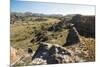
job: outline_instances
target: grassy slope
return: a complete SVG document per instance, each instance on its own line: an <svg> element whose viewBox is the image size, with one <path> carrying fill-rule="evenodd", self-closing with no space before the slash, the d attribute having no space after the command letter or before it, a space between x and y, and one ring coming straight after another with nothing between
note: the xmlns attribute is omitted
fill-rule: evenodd
<svg viewBox="0 0 100 67"><path fill-rule="evenodd" d="M42 28L46 28L55 23L59 21L59 20L47 18L49 19L46 21L41 22L39 21L35 21L31 22L33 21L29 21L26 23L20 23L22 22L19 23L11 24L11 40L10 38L11 42L11 46L15 47L16 48L21 48L26 49L27 47L27 46L31 45L29 46L33 45L32 46L35 47L33 46L35 44L30 43L30 41L33 37L34 39L35 32L40 31L41 31ZM33 50L34 49L35 49L34 47Z"/></svg>
<svg viewBox="0 0 100 67"><path fill-rule="evenodd" d="M47 28L55 23L57 23L59 20L51 18L50 19L49 17L47 21L40 21L42 22L38 21L27 21L27 23L17 23L11 24L11 40L10 38L11 42L11 46L12 46L17 49L22 49L26 50L28 46L31 46L35 52L36 48L37 50L37 45L36 47L35 43L30 43L30 42L34 37L35 33L42 30L42 32L44 28ZM95 59L95 39L91 38L80 37L81 41L85 46L87 48L82 49L85 50L87 51L87 49L89 53L88 57L84 56L86 55L82 53L78 55L88 61L94 61ZM56 32L47 32L46 35L48 35L49 39L48 42L50 43L63 45L67 36L68 30L62 29L62 30L55 33ZM77 48L80 46L70 46L65 48L70 49L74 51L76 47Z"/></svg>

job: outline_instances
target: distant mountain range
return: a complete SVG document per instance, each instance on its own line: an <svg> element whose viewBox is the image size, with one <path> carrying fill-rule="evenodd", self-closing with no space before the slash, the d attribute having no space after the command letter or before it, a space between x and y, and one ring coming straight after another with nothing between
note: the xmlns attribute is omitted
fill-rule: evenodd
<svg viewBox="0 0 100 67"><path fill-rule="evenodd" d="M41 17L62 17L64 15L58 14L48 14L36 13L27 12L23 13L19 12L11 12L11 15L22 16L28 16Z"/></svg>

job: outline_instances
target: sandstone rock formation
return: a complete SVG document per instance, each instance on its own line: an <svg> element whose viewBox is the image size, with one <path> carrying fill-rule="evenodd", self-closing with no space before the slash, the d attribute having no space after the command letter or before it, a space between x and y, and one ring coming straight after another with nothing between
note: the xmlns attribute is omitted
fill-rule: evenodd
<svg viewBox="0 0 100 67"><path fill-rule="evenodd" d="M15 62L17 59L17 53L16 55L17 51L17 50L12 47L11 48L11 63Z"/></svg>

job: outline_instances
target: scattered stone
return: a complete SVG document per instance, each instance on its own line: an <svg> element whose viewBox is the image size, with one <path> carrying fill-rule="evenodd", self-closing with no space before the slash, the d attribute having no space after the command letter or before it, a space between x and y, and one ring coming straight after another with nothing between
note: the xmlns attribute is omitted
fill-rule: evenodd
<svg viewBox="0 0 100 67"><path fill-rule="evenodd" d="M29 55L30 54L33 53L32 48L29 47L28 50Z"/></svg>
<svg viewBox="0 0 100 67"><path fill-rule="evenodd" d="M63 23L61 22L57 23L56 23L47 29L49 30L47 31L51 31L55 32L61 30L61 29L63 25Z"/></svg>
<svg viewBox="0 0 100 67"><path fill-rule="evenodd" d="M35 58L32 62L32 64L37 65L43 64L47 64L46 60L44 60L40 58Z"/></svg>
<svg viewBox="0 0 100 67"><path fill-rule="evenodd" d="M36 42L41 43L39 42L44 42L48 40L48 36L46 36L46 32L39 32L37 33L36 33L35 37L30 41L31 43Z"/></svg>

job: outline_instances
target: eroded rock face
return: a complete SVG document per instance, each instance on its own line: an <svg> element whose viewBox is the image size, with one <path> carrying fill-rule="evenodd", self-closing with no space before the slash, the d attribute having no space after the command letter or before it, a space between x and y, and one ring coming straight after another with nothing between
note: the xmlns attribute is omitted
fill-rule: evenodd
<svg viewBox="0 0 100 67"><path fill-rule="evenodd" d="M73 16L72 20L70 22L74 24L80 35L82 35L88 37L95 37L95 16L84 16L80 15L77 15Z"/></svg>
<svg viewBox="0 0 100 67"><path fill-rule="evenodd" d="M74 52L73 51L60 46L56 44L42 43L44 42L40 43L40 45L36 52L35 53L32 58L32 64L52 64L65 63L79 62L81 62L82 61L80 57L76 56Z"/></svg>

